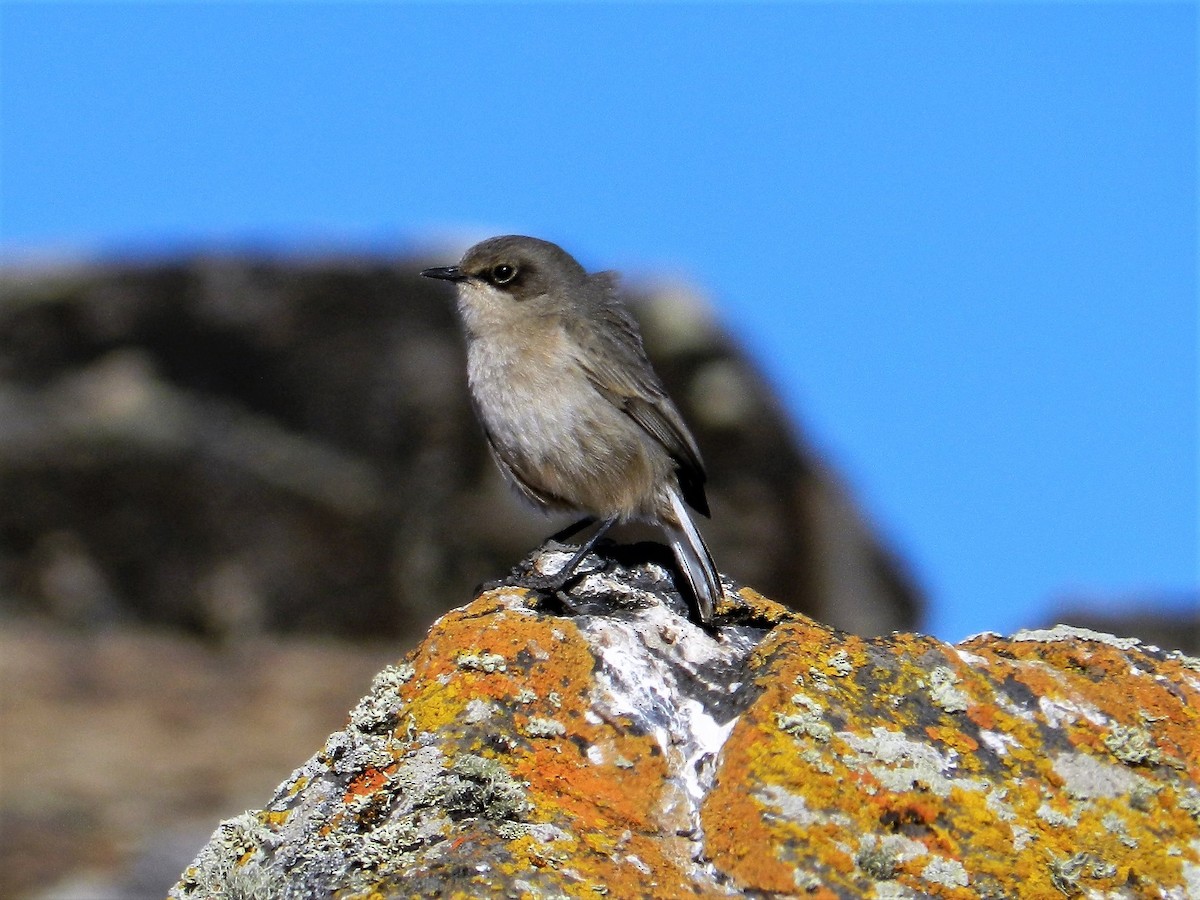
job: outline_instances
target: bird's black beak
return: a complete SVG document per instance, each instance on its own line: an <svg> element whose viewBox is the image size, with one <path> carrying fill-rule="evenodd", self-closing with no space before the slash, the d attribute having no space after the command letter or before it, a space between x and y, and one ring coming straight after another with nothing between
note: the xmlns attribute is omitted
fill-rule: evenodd
<svg viewBox="0 0 1200 900"><path fill-rule="evenodd" d="M460 282L466 280L467 276L462 272L458 266L446 266L438 267L428 268L420 272L421 276L454 282Z"/></svg>

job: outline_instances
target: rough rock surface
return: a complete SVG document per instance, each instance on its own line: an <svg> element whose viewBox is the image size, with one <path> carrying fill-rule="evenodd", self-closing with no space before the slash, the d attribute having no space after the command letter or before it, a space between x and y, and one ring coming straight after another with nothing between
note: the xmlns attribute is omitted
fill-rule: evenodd
<svg viewBox="0 0 1200 900"><path fill-rule="evenodd" d="M640 544L588 558L587 573L570 592L550 597L502 583L440 619L408 659L381 672L342 730L283 784L264 809L224 822L171 892L171 898L612 897L768 896L909 898L1198 897L1200 888L1200 661L1124 639L1072 628L975 637L956 647L910 633L864 640L818 624L744 589L730 590L711 633L687 621L660 551ZM555 547L534 557L535 566L552 571L566 556Z"/></svg>

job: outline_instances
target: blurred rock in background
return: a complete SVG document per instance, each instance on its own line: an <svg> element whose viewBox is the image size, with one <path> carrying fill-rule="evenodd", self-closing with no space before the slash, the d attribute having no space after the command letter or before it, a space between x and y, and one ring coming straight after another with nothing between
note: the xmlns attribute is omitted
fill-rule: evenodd
<svg viewBox="0 0 1200 900"><path fill-rule="evenodd" d="M80 624L149 622L213 636L274 632L376 637L422 631L438 613L469 598L474 585L505 572L556 526L513 499L488 457L466 395L464 355L448 289L415 275L425 261L192 258L169 263L6 271L0 290L0 604ZM728 574L831 625L865 635L914 625L920 601L906 571L870 527L826 463L804 442L762 379L696 297L677 288L644 292L637 304L650 354L695 431L709 470L713 520L704 527L719 566Z"/></svg>
<svg viewBox="0 0 1200 900"><path fill-rule="evenodd" d="M382 663L399 658L441 612L469 601L478 583L502 575L566 520L546 520L515 501L490 460L466 397L464 353L448 290L415 274L442 259L194 257L144 263L8 267L0 273L0 663L3 668L0 897L160 897L218 820L257 805L334 729ZM824 622L864 636L915 626L922 601L905 568L867 522L830 467L807 445L758 372L692 292L670 286L641 289L635 299L649 353L697 436L709 471L713 520L702 524L721 571ZM299 709L312 717L262 730L273 709ZM618 541L654 536L625 528ZM293 698L296 684L309 684L311 696Z"/></svg>

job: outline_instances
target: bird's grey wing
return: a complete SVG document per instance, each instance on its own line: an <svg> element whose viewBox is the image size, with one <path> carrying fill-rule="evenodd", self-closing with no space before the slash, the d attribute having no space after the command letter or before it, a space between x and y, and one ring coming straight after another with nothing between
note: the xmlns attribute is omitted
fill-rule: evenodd
<svg viewBox="0 0 1200 900"><path fill-rule="evenodd" d="M621 409L661 445L676 462L683 494L689 505L708 516L709 512L704 490L706 475L697 445L678 410L668 396L646 358L639 331L630 313L611 295L613 282L606 272L591 276L598 290L588 311L595 321L567 320L564 324L578 350L576 360L595 388L615 406Z"/></svg>

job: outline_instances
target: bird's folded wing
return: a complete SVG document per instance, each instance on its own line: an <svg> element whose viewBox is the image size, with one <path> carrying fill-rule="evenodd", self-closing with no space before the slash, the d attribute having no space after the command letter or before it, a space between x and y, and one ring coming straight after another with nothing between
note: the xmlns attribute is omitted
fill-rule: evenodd
<svg viewBox="0 0 1200 900"><path fill-rule="evenodd" d="M706 477L699 451L679 412L668 396L647 360L636 325L627 310L616 302L598 301L591 311L599 320L600 327L577 320L565 320L564 324L577 350L576 361L594 387L615 406L621 409L662 446L676 462L685 499L694 508L708 516L708 508L703 487Z"/></svg>

